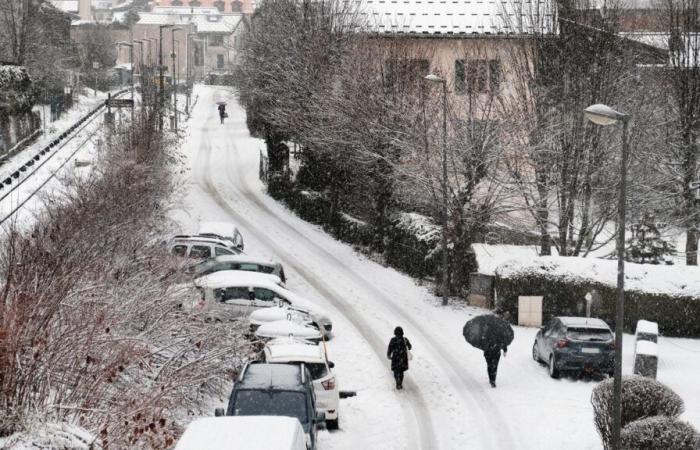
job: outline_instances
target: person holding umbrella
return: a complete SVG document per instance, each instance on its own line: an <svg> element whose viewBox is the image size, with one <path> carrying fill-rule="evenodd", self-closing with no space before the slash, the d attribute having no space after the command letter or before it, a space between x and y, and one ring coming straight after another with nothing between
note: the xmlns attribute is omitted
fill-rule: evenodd
<svg viewBox="0 0 700 450"><path fill-rule="evenodd" d="M224 118L228 116L227 115L225 108L226 108L226 103L222 102L218 102L218 108L220 119L221 124L225 123L224 122Z"/></svg>
<svg viewBox="0 0 700 450"><path fill-rule="evenodd" d="M404 376L404 372L408 369L408 364L410 353L412 347L409 340L404 337L404 332L401 326L397 326L394 331L394 335L391 339L388 347L387 356L391 361L391 367L396 383L396 389L403 389L402 384Z"/></svg>
<svg viewBox="0 0 700 450"><path fill-rule="evenodd" d="M512 342L514 335L512 328L508 322L499 316L488 314L475 317L466 323L463 330L463 334L468 343L483 351L487 365L487 369L490 385L495 388L496 375L501 353L506 354L508 345Z"/></svg>

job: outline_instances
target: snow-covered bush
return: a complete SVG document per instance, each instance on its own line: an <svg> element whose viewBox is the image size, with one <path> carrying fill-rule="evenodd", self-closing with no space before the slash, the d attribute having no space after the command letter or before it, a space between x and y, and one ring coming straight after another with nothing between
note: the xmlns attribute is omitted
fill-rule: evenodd
<svg viewBox="0 0 700 450"><path fill-rule="evenodd" d="M99 450L102 448L96 441L95 436L83 429L74 425L63 423L35 423L25 431L16 433L4 440L0 439L0 449L17 449L22 450L26 449L37 450Z"/></svg>
<svg viewBox="0 0 700 450"><path fill-rule="evenodd" d="M624 376L622 380L622 427L639 419L655 416L665 416L671 418L678 417L683 411L684 407L683 400L673 391L663 384L653 379L639 376ZM611 442L614 419L613 400L613 378L608 378L594 388L591 399L594 412L594 422L603 442L605 449L611 448Z"/></svg>
<svg viewBox="0 0 700 450"><path fill-rule="evenodd" d="M31 80L25 68L20 66L6 65L0 65L0 117L30 111L36 100L36 93L33 88Z"/></svg>
<svg viewBox="0 0 700 450"><path fill-rule="evenodd" d="M37 414L47 421L75 423L93 433L103 447L113 449L170 448L189 416L208 413L211 398L224 398L237 371L250 355L250 345L244 336L248 328L244 322L211 323L201 308L191 308L193 289L182 289L181 261L174 260L159 242L167 231L169 197L174 188L169 165L173 161L161 134L154 131L155 117L143 112L133 135L133 151L129 151L129 136L125 133L114 134L111 145L88 175L64 180L64 188L45 193L45 207L27 231L10 229L0 252L0 277L3 295L0 312L0 433L23 431Z"/></svg>
<svg viewBox="0 0 700 450"><path fill-rule="evenodd" d="M621 432L621 442L623 450L697 450L700 446L700 436L693 426L688 423L666 416L653 416L634 421L626 425Z"/></svg>
<svg viewBox="0 0 700 450"><path fill-rule="evenodd" d="M433 223L431 219L417 213L399 213L393 218L389 232L385 255L389 264L400 269L413 276L420 278L436 274L436 263L439 259L440 250L441 227Z"/></svg>

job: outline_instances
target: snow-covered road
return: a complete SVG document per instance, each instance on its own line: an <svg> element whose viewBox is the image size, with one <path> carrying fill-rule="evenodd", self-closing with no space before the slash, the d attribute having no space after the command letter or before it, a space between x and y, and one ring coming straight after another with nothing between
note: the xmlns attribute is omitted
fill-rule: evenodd
<svg viewBox="0 0 700 450"><path fill-rule="evenodd" d="M191 172L182 209L174 215L185 232L192 232L202 220L228 220L238 223L246 240L246 253L279 259L288 270L289 288L312 299L332 313L335 338L328 344L342 390L357 390L357 397L341 401L340 431L320 433L320 449L459 449L512 449L601 448L594 428L589 400L594 381L553 380L529 357L535 330L516 327L516 337L507 358L501 361L498 389L489 388L482 354L466 344L461 334L463 324L479 310L463 306L440 307L438 298L406 276L369 260L324 233L320 228L306 223L264 193L264 187L258 179L259 152L263 142L248 135L244 112L237 106L233 93L225 88L197 86L199 98L188 127L188 137L183 148ZM395 392L385 351L394 326L402 325L415 348L404 391ZM698 368L699 342L687 340L683 345L689 353L667 368L671 384L687 401L691 422L700 416L698 387L686 387L681 374ZM215 101L227 98L230 119L220 126ZM626 339L627 367L631 356L631 339Z"/></svg>

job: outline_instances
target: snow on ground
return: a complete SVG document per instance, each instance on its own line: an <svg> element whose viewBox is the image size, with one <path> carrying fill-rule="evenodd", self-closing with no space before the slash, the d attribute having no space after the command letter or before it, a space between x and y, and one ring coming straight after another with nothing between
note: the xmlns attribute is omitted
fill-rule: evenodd
<svg viewBox="0 0 700 450"><path fill-rule="evenodd" d="M515 339L506 358L501 360L497 389L489 388L483 355L464 341L461 328L471 316L485 312L454 301L452 306L440 307L440 300L410 277L374 262L324 233L320 227L306 223L264 193L264 187L257 178L261 141L251 138L246 130L244 113L235 103L231 92L223 87L196 86L199 101L188 127L188 137L183 147L191 171L186 182L187 194L180 210L173 212L184 232L193 232L202 220L236 221L244 236L248 254L279 259L286 267L289 288L315 301L332 314L335 338L328 344L341 390L357 390L357 397L341 400L339 432L320 432L320 449L412 449L555 449L559 448L598 449L601 445L593 424L590 394L597 381L587 379L550 379L545 368L532 361L531 351L536 329L515 326ZM700 385L694 380L700 368L700 340L670 339L659 339L659 379L678 392L686 402L685 419L700 427ZM407 375L407 390L395 392L385 354L386 346L395 325L401 325L414 346L414 357ZM624 373L631 373L634 337L625 335ZM227 98L229 118L222 127L213 105L220 98Z"/></svg>

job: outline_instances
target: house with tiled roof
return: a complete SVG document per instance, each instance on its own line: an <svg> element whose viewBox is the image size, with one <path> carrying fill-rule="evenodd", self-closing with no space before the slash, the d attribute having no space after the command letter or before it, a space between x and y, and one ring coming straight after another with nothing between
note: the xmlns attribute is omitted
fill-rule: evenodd
<svg viewBox="0 0 700 450"><path fill-rule="evenodd" d="M402 71L418 78L434 72L447 80L449 93L456 100L482 95L497 96L506 95L514 88L513 71L509 69L515 46L521 44L535 33L544 35L557 33L557 21L556 8L552 0L345 0L344 9L356 17L352 26L358 31L370 36L375 45L391 48L396 55L388 57L404 59L398 65Z"/></svg>

